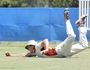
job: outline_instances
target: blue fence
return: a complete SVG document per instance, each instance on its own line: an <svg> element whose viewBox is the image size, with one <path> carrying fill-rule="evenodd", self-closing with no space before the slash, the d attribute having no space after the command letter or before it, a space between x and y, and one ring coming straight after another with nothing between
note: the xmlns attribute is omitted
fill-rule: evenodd
<svg viewBox="0 0 90 70"><path fill-rule="evenodd" d="M64 12L64 8L0 8L0 40L3 41L26 41L32 39L38 40L42 40L46 38L47 38L51 41L61 41L65 39L67 37L65 29L65 25L63 13ZM70 16L71 22L74 28L75 32L77 36L76 40L78 40L78 33L77 24L76 26L75 22L78 18L78 8L70 8ZM90 34L89 31L87 36L89 41L90 39Z"/></svg>

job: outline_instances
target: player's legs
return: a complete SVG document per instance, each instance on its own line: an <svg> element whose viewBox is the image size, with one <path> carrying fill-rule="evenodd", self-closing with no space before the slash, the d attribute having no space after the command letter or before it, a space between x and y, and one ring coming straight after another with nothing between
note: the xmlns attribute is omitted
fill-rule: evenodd
<svg viewBox="0 0 90 70"><path fill-rule="evenodd" d="M71 24L70 21L65 13L64 11L64 15L66 23L66 29L68 37L64 40L65 41L56 46L56 50L58 55L61 56L66 56L70 55L71 48L74 40L75 40L75 33L74 32Z"/></svg>
<svg viewBox="0 0 90 70"><path fill-rule="evenodd" d="M84 24L85 24L85 19L83 15L83 17L84 19L79 20L81 19L78 20L81 21L77 23L79 27L78 30L79 28L79 43L78 44L74 44L71 49L71 51L72 55L77 53L83 50L88 47L88 43L86 35L87 34L87 30Z"/></svg>

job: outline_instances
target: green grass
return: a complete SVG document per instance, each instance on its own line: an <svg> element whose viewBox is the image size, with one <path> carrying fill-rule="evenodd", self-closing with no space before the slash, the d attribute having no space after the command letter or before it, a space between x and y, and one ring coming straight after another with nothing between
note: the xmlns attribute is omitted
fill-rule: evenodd
<svg viewBox="0 0 90 70"><path fill-rule="evenodd" d="M0 70L89 70L90 68L90 48L87 49L78 54L77 54L70 58L46 58L30 57L5 57L4 53L8 51L12 52L13 53L21 53L26 51L28 50L25 50L23 46L25 46L26 42L0 42ZM54 45L53 46L57 44L58 43L50 43L50 46Z"/></svg>

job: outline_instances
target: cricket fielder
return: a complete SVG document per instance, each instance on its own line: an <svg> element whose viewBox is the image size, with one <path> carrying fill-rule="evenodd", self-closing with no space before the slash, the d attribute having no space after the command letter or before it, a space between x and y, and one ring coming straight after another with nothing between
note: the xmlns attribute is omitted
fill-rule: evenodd
<svg viewBox="0 0 90 70"><path fill-rule="evenodd" d="M87 34L87 30L85 26L85 18L88 16L85 15L81 16L76 22L77 26L78 24L79 36L79 43L75 44L72 43L76 40L75 39L76 35L75 34L72 27L69 17L69 11L66 9L64 12L64 17L66 24L66 30L68 37L61 43L54 48L52 48L48 47L48 39L46 39L38 43L34 40L30 40L25 47L28 51L27 53L23 55L18 55L21 56L26 56L26 57L30 56L33 57L31 56L46 57L69 57L80 52L88 47L88 43L86 35ZM4 54L7 56L16 56L16 55L8 53Z"/></svg>

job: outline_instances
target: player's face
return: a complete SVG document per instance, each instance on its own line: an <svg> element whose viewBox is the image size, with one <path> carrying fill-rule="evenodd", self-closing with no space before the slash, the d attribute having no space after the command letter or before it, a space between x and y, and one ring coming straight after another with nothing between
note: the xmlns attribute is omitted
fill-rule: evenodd
<svg viewBox="0 0 90 70"><path fill-rule="evenodd" d="M35 46L34 45L30 45L29 44L28 49L31 53L35 53Z"/></svg>

